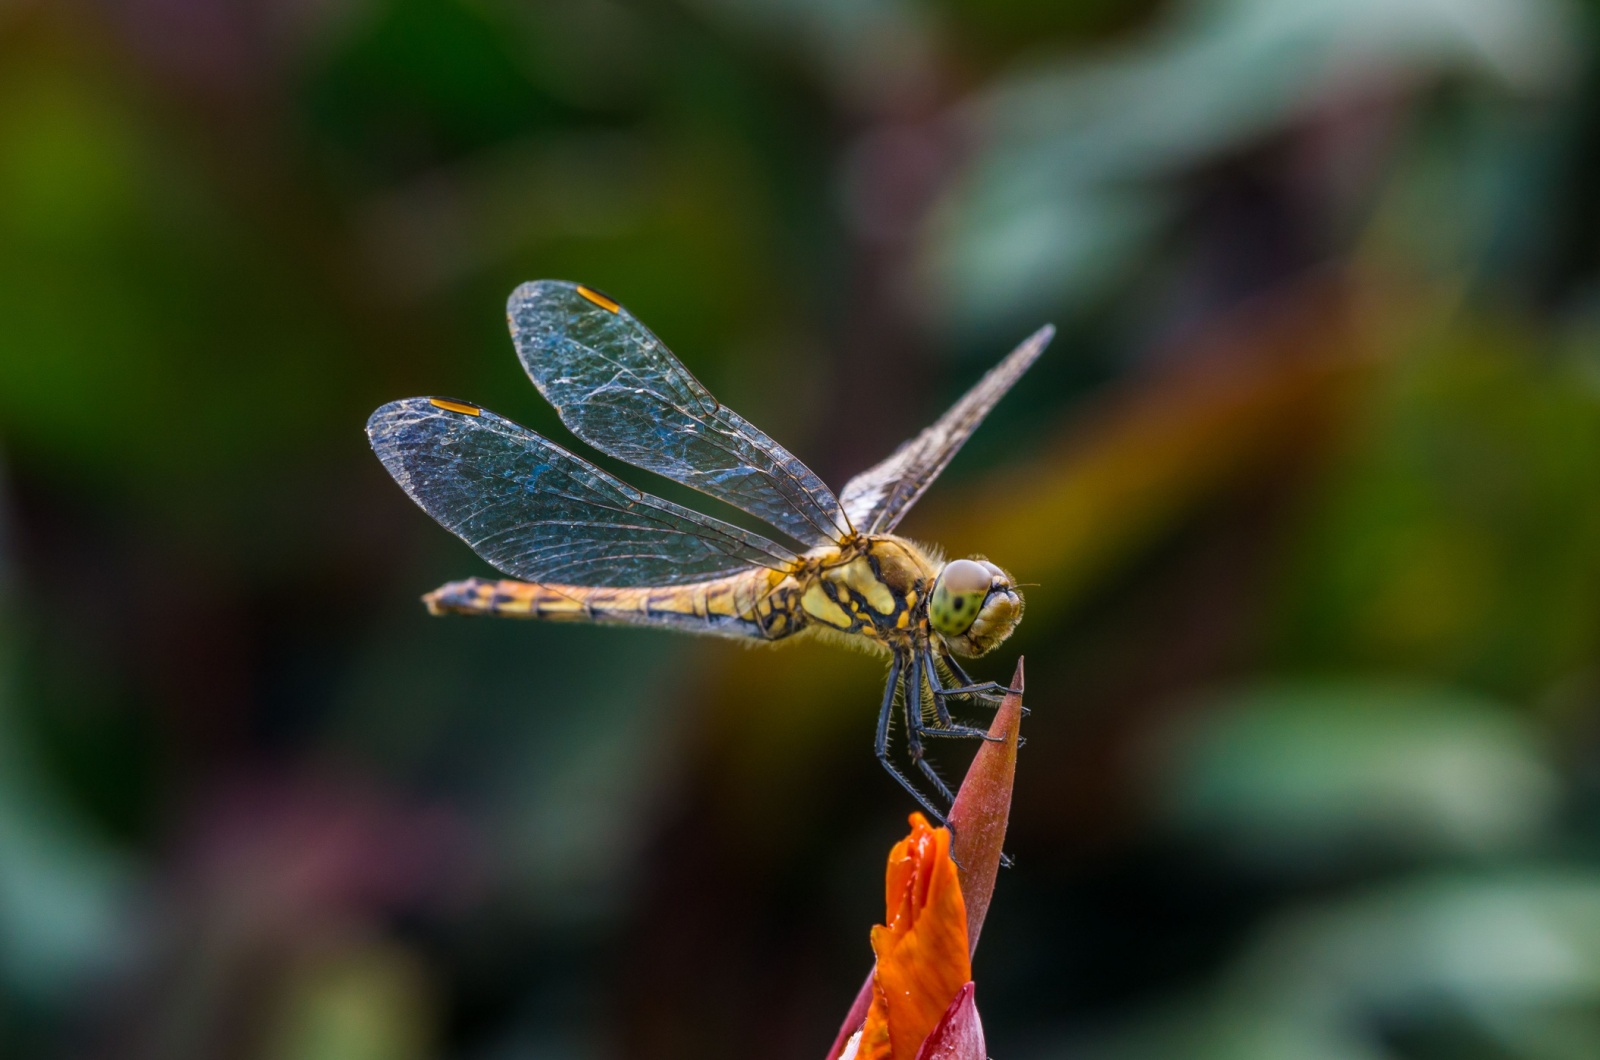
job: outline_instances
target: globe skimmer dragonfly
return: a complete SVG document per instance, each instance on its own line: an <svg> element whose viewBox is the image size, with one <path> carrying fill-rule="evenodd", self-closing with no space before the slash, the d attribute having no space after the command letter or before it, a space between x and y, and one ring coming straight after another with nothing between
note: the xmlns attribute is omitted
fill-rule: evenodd
<svg viewBox="0 0 1600 1060"><path fill-rule="evenodd" d="M979 657L1004 641L1020 621L1024 603L1010 574L984 557L946 561L892 531L1054 334L1048 325L1025 340L932 425L881 463L850 480L838 496L780 444L714 398L651 331L611 298L583 285L549 280L523 284L508 300L509 324L524 369L573 434L602 453L719 498L778 530L798 549L640 491L553 442L476 404L437 397L410 398L380 406L366 425L371 444L386 469L416 503L508 578L454 581L423 597L430 611L656 627L761 641L819 633L867 644L889 655L889 673L878 716L875 752L886 770L936 819L945 817L890 751L891 722L903 717L907 759L946 806L952 793L924 757L924 739L986 735L953 719L946 701L959 697L995 700L1009 689L970 678L955 657Z"/></svg>

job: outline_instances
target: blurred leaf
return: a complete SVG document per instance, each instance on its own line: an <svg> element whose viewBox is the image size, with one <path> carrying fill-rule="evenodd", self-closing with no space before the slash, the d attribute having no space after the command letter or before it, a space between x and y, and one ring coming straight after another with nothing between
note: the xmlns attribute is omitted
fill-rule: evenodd
<svg viewBox="0 0 1600 1060"><path fill-rule="evenodd" d="M1160 1011L1139 1013L1096 1042L1046 1054L1098 1060L1151 1060L1180 1055L1201 1060L1374 1060L1445 1056L1468 1060L1580 1060L1600 1048L1600 1025L1582 1016L1600 1006L1600 874L1556 867L1477 877L1438 875L1401 882L1364 895L1296 910L1274 919L1213 987Z"/></svg>
<svg viewBox="0 0 1600 1060"><path fill-rule="evenodd" d="M1540 355L1529 335L1469 312L1416 336L1416 354L1396 363L1393 377L1379 390L1341 469L1309 520L1307 536L1285 589L1286 619L1279 627L1285 658L1297 668L1375 667L1463 681L1521 698L1536 694L1591 663L1600 649L1600 494L1593 489L1593 469L1600 464L1600 400L1577 364Z"/></svg>
<svg viewBox="0 0 1600 1060"><path fill-rule="evenodd" d="M19 356L0 358L0 416L12 444L26 447L35 457L114 487L140 490L150 508L182 509L200 482L215 501L248 472L321 442L328 412L352 365L329 355L338 345L327 292L317 287L317 270L291 270L200 176L200 161L164 134L108 74L31 61L0 69L0 313ZM190 506L192 520L214 514L217 506Z"/></svg>
<svg viewBox="0 0 1600 1060"><path fill-rule="evenodd" d="M694 0L695 6L717 20L761 33L765 38L785 48L792 48L817 67L823 85L854 106L878 105L924 87L933 56L927 14L921 5L904 0Z"/></svg>
<svg viewBox="0 0 1600 1060"><path fill-rule="evenodd" d="M1347 862L1353 852L1379 850L1419 858L1452 851L1484 854L1535 846L1552 825L1559 783L1528 726L1515 715L1479 698L1447 690L1355 683L1268 687L1232 694L1202 709L1192 710L1163 740L1159 766L1162 813L1175 825L1252 860L1286 864Z"/></svg>
<svg viewBox="0 0 1600 1060"><path fill-rule="evenodd" d="M496 19L493 6L448 0L380 0L365 6L364 16L325 58L325 67L308 81L309 110L331 143L341 149L347 163L365 166L362 178L377 180L414 171L487 146L529 128L560 122L564 111L526 78L520 56L511 46L513 22Z"/></svg>
<svg viewBox="0 0 1600 1060"><path fill-rule="evenodd" d="M306 960L292 972L277 1025L269 1032L269 1044L263 1055L271 1060L420 1060L433 1055L432 1001L421 969L407 952L385 943L330 953Z"/></svg>
<svg viewBox="0 0 1600 1060"><path fill-rule="evenodd" d="M971 105L969 116L986 145L965 179L951 191L928 236L924 260L931 303L948 323L966 330L1026 321L1055 307L1077 308L1115 284L1175 214L1175 176L1301 117L1319 98L1349 92L1357 85L1399 87L1445 71L1464 71L1520 92L1547 91L1562 84L1576 66L1564 6L1544 0L1226 0L1195 0L1177 7L1158 28L1115 55L1069 59L1022 72L986 90Z"/></svg>
<svg viewBox="0 0 1600 1060"><path fill-rule="evenodd" d="M9 992L45 1009L63 1003L93 974L106 971L130 943L125 905L133 867L72 812L40 758L22 721L16 667L22 647L17 632L20 619L14 595L8 504L0 487L0 974Z"/></svg>
<svg viewBox="0 0 1600 1060"><path fill-rule="evenodd" d="M1025 55L1038 49L1042 40L1055 44L1111 38L1129 33L1131 29L1165 8L1165 0L1084 0L1066 5L1048 0L933 0L932 6L945 13L957 24L948 28L949 34L959 37L967 54L989 59L1019 52Z"/></svg>

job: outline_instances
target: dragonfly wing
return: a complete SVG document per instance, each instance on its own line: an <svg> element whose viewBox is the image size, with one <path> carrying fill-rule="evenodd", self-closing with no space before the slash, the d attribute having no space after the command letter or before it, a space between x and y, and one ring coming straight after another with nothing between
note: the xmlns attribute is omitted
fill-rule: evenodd
<svg viewBox="0 0 1600 1060"><path fill-rule="evenodd" d="M610 587L682 584L753 565L785 570L796 558L790 551L758 535L641 492L524 427L475 406L440 399L414 398L385 404L370 417L367 428L372 446L387 470L416 503L502 573L529 581Z"/></svg>
<svg viewBox="0 0 1600 1060"><path fill-rule="evenodd" d="M1029 337L1001 361L937 421L882 462L852 479L842 492L842 505L852 524L862 533L886 533L893 529L947 465L996 404L1032 364L1054 336L1054 328L1048 324Z"/></svg>
<svg viewBox="0 0 1600 1060"><path fill-rule="evenodd" d="M810 469L759 429L718 402L647 328L618 304L580 285L558 281L524 283L509 299L508 314L515 344L528 375L575 435L604 453L714 496L766 522L807 546L842 541L853 533L834 494Z"/></svg>

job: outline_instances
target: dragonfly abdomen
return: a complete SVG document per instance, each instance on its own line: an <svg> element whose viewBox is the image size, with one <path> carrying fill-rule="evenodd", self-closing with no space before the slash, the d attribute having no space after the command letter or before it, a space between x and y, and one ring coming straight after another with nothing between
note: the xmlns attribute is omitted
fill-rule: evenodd
<svg viewBox="0 0 1600 1060"><path fill-rule="evenodd" d="M618 588L539 584L507 579L497 580L474 578L446 584L423 598L430 612L491 615L558 621L652 626L702 634L769 640L779 639L798 631L804 620L786 605L789 595L776 590L784 575L762 568L682 586L646 586Z"/></svg>

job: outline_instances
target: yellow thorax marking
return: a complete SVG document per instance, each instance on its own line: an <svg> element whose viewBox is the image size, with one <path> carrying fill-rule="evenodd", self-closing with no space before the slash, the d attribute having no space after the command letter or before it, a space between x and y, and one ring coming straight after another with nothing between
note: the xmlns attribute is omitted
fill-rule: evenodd
<svg viewBox="0 0 1600 1060"><path fill-rule="evenodd" d="M837 570L835 577L848 588L865 599L872 608L881 614L887 615L895 612L896 602L893 593L874 574L866 557L858 557Z"/></svg>
<svg viewBox="0 0 1600 1060"><path fill-rule="evenodd" d="M577 285L576 289L578 294L590 302L611 313L617 313L620 308L618 303L594 290L582 285Z"/></svg>
<svg viewBox="0 0 1600 1060"><path fill-rule="evenodd" d="M481 415L482 411L479 407L465 403L438 398L429 398L429 402L434 406L445 410L476 417Z"/></svg>
<svg viewBox="0 0 1600 1060"><path fill-rule="evenodd" d="M801 599L801 606L808 613L827 624L843 630L849 630L853 624L850 615L827 595L819 581L813 580L803 593Z"/></svg>

